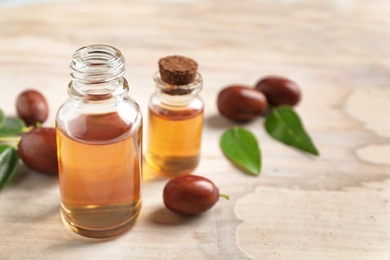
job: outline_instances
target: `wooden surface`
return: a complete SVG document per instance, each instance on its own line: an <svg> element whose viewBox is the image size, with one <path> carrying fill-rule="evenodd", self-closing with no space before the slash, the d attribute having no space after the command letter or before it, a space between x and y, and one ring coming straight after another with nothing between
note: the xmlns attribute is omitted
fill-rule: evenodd
<svg viewBox="0 0 390 260"><path fill-rule="evenodd" d="M231 195L231 201L221 199L212 210L198 217L184 218L167 211L162 204L162 190L167 180L145 181L143 192L144 205L141 219L129 232L113 240L99 241L82 238L66 230L60 219L58 180L21 167L13 181L0 195L0 259L292 259L390 259L390 121L388 115L390 108L390 6L387 0L352 0L312 1L308 0L178 1L91 1L41 3L1 7L0 13L0 107L9 115L15 115L14 102L17 94L28 88L36 88L44 93L50 104L50 117L46 125L53 125L56 111L67 97L66 88L70 79L68 66L73 52L80 47L94 43L109 44L121 49L127 61L126 77L131 85L130 95L141 105L146 120L147 100L154 91L152 80L159 58L172 54L186 55L198 60L205 84L202 94L206 104L206 121L203 138L201 162L195 173L209 178L217 184L222 192ZM256 134L263 152L263 169L260 177L252 177L240 172L223 156L218 144L221 133L234 124L218 115L215 103L219 89L231 83L253 84L267 74L277 74L292 78L302 86L303 99L297 109L322 154L319 158L313 158L276 142L264 132L262 117L244 126Z"/></svg>

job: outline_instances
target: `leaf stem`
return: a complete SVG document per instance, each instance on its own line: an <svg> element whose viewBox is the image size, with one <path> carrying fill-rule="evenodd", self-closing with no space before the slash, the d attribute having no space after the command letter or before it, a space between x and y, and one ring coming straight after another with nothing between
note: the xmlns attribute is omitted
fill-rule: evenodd
<svg viewBox="0 0 390 260"><path fill-rule="evenodd" d="M230 200L230 196L225 194L219 194L219 196L224 198L228 200Z"/></svg>
<svg viewBox="0 0 390 260"><path fill-rule="evenodd" d="M17 137L13 136L11 137L0 137L0 142L18 142L20 139L20 137L16 136Z"/></svg>
<svg viewBox="0 0 390 260"><path fill-rule="evenodd" d="M22 129L22 133L24 133L28 132L34 128L33 126L27 126L29 127L25 127Z"/></svg>
<svg viewBox="0 0 390 260"><path fill-rule="evenodd" d="M17 147L20 141L21 137L0 137L0 143L5 143L14 148L17 149Z"/></svg>

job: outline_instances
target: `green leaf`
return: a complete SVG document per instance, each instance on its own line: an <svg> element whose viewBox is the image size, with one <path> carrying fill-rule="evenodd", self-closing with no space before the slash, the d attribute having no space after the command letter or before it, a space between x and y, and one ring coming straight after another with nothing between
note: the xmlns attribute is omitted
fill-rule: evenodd
<svg viewBox="0 0 390 260"><path fill-rule="evenodd" d="M1 128L4 122L5 116L4 112L0 109L0 128Z"/></svg>
<svg viewBox="0 0 390 260"><path fill-rule="evenodd" d="M245 171L253 175L258 176L261 170L261 152L257 141L254 135L249 131L243 128L236 126L225 131L220 140L220 144L221 148L226 156L236 165Z"/></svg>
<svg viewBox="0 0 390 260"><path fill-rule="evenodd" d="M26 127L24 122L21 120L17 118L10 117L6 117L1 127L0 128L0 137L11 136L17 135L23 132L24 128Z"/></svg>
<svg viewBox="0 0 390 260"><path fill-rule="evenodd" d="M1 145L0 148L0 191L5 187L12 178L16 171L19 162L19 158L16 150L12 146L6 145Z"/></svg>
<svg viewBox="0 0 390 260"><path fill-rule="evenodd" d="M292 146L301 150L318 156L319 152L312 141L310 137L307 133L299 117L293 109L287 106L280 106L272 109L270 113L266 116L265 125L266 130L272 137L281 142L287 145Z"/></svg>

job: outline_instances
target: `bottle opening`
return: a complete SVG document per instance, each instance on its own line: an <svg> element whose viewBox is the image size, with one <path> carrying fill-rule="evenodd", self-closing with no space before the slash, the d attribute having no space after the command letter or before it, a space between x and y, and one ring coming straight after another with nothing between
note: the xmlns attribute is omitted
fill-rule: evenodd
<svg viewBox="0 0 390 260"><path fill-rule="evenodd" d="M125 69L125 60L121 52L117 49L113 47L106 45L92 45L81 48L74 53L70 68L71 70L71 75L74 80L96 83L106 82L123 76Z"/></svg>
<svg viewBox="0 0 390 260"><path fill-rule="evenodd" d="M125 70L125 60L121 52L116 48L106 45L97 44L83 47L79 49L74 53L70 68L72 80L72 84L76 91L84 94L99 95L106 95L117 89L118 87L123 85L123 77Z"/></svg>

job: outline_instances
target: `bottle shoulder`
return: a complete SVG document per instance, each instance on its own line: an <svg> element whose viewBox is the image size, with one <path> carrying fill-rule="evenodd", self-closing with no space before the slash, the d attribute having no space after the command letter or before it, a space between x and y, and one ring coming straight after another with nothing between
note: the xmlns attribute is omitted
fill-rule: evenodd
<svg viewBox="0 0 390 260"><path fill-rule="evenodd" d="M141 113L141 109L137 102L130 97L126 96L125 98L117 99L114 98L108 101L94 101L77 99L77 100L70 98L62 104L58 110L57 114L57 118L65 114L69 116L73 114L100 114L112 112L119 112L121 115L126 116L134 117L134 113Z"/></svg>
<svg viewBox="0 0 390 260"><path fill-rule="evenodd" d="M173 110L185 110L189 108L195 109L198 110L202 110L204 107L204 102L202 98L198 95L193 96L189 98L189 97L183 99L183 97L179 96L171 96L167 97L166 95L162 95L158 93L154 93L149 100L149 107L154 106L158 106Z"/></svg>
<svg viewBox="0 0 390 260"><path fill-rule="evenodd" d="M188 104L179 106L175 106L168 104L164 103L158 96L153 95L149 101L148 109L149 107L149 113L152 113L168 120L184 120L192 118L198 115L203 113L204 109L204 103L202 99L198 96L192 100Z"/></svg>
<svg viewBox="0 0 390 260"><path fill-rule="evenodd" d="M59 130L71 138L81 142L96 142L94 143L113 141L117 139L125 138L138 130L142 125L142 115L141 110L137 103L130 98L125 98L121 102L114 104L80 103L69 100L62 105L58 111L56 119L56 125Z"/></svg>

